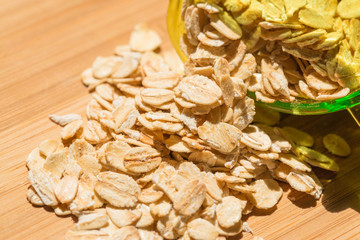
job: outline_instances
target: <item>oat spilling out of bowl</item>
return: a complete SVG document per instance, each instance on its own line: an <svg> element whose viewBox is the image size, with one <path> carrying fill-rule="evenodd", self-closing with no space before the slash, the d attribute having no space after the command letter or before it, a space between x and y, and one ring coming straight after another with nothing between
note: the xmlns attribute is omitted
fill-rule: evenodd
<svg viewBox="0 0 360 240"><path fill-rule="evenodd" d="M86 120L77 114L49 116L50 120L62 127L61 140L46 140L33 150L26 161L30 186L27 193L29 202L37 206L50 206L58 216L74 214L79 220L66 234L66 239L197 239L218 240L237 235L243 231L252 232L248 224L241 219L256 209L271 209L279 202L284 192L277 181L285 182L298 191L304 192L319 199L323 190L321 183L312 171L311 165L334 171L338 170L335 161L311 148L314 142L310 135L288 127L275 127L280 118L278 113L261 108L256 115L254 101L246 96L247 86L243 78L230 75L233 68L254 57L246 53L240 61L237 54L231 61L200 48L192 55L192 59L202 53L196 61L188 61L184 67L173 51L167 52L158 51L161 41L157 34L143 23L136 26L128 45L116 47L114 56L96 58L92 67L82 72L82 81L88 88L93 98L86 107ZM349 154L337 150L340 136L325 138L326 146L340 155ZM347 143L341 140L341 146Z"/></svg>
<svg viewBox="0 0 360 240"><path fill-rule="evenodd" d="M298 98L305 98L319 101L334 100L345 96L360 87L360 78L359 74L360 66L360 38L358 33L360 26L360 1L354 0L326 0L322 1L312 0L206 0L183 0L182 18L185 26L185 33L181 39L182 51L193 61L202 61L210 56L220 56L226 58L230 64L230 72L232 76L241 78L248 86L249 91L255 92L257 100L269 103L277 101L291 102Z"/></svg>

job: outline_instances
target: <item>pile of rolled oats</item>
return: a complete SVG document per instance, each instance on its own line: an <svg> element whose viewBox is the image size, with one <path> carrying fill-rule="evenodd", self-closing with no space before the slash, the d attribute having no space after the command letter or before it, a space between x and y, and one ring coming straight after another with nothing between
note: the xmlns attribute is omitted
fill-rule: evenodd
<svg viewBox="0 0 360 240"><path fill-rule="evenodd" d="M343 97L360 87L360 37L358 33L360 28L360 0L343 0L339 2L335 0L235 0L183 0L182 19L185 25L185 33L181 39L182 51L193 61L204 60L205 58L222 57L229 61L231 76L241 78L248 87L249 91L255 92L257 100L269 103L276 101L291 102L299 98L305 98L320 101L331 100ZM201 65L207 66L201 61Z"/></svg>
<svg viewBox="0 0 360 240"><path fill-rule="evenodd" d="M205 47L199 47L184 68L174 52L158 53L161 41L155 32L141 24L136 26L128 45L116 47L114 56L97 58L91 67L83 72L82 81L88 88L93 98L87 106L87 121L76 114L50 116L51 120L62 127L61 140L44 140L29 156L26 163L29 170L28 178L31 184L27 193L28 201L37 206L50 206L58 216L74 214L79 220L66 234L66 239L180 239L219 240L239 234L243 231L252 232L248 224L242 221L242 216L250 214L254 208L269 209L275 206L284 193L276 180L289 183L294 189L313 195L317 200L322 192L322 186L309 165L313 165L336 171L338 167L333 160L310 148L315 142L310 135L290 127L282 128L271 126L279 122L279 114L261 108L256 115L254 101L246 96L247 87L242 77L230 77L230 72L240 64L243 74L252 69L243 66L247 60L253 59L252 55L245 55L243 59L236 56L228 61L207 52ZM337 135L325 138L326 145L340 155L350 154L333 147L339 140Z"/></svg>

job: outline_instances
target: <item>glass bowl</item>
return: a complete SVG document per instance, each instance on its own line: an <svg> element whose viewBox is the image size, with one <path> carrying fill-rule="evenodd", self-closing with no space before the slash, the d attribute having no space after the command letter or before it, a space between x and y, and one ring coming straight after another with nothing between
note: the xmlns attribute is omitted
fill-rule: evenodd
<svg viewBox="0 0 360 240"><path fill-rule="evenodd" d="M359 122L360 118L360 96L360 90L358 90L344 97L335 100L327 101L318 101L307 99L298 99L291 103L277 101L273 103L265 103L260 101L256 101L256 104L261 106L285 113L297 115L313 115L329 113L347 109L357 122L360 126ZM170 0L167 15L167 28L169 36L173 45L175 49L182 61L186 61L187 57L182 51L180 47L180 37L185 33L185 29L184 24L181 17L182 0ZM251 92L247 94L255 100L255 94ZM357 120L355 115L359 115ZM355 108L357 108L359 111L355 111ZM353 108L351 111L350 108ZM359 105L354 108L353 107Z"/></svg>

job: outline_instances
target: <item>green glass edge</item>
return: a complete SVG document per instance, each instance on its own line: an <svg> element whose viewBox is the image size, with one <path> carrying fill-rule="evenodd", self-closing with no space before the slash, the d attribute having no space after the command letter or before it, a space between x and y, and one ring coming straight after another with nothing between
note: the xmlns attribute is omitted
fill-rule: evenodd
<svg viewBox="0 0 360 240"><path fill-rule="evenodd" d="M260 101L256 101L257 105L275 110L281 112L296 115L317 115L329 113L347 109L355 106L360 104L360 90L359 90L345 97L334 100L321 102L312 100L298 100L295 102L289 103L277 101L273 103L265 103ZM249 91L247 95L255 100L255 94Z"/></svg>
<svg viewBox="0 0 360 240"><path fill-rule="evenodd" d="M296 115L316 115L329 113L338 111L350 108L360 104L360 90L357 90L349 95L339 99L329 101L325 101L321 102L307 99L299 100L298 98L296 102L289 103L277 101L273 103L265 103L260 101L256 101L257 105L272 109L281 112ZM167 28L170 39L176 51L184 63L187 59L187 57L180 47L180 38L185 32L184 24L181 17L182 0L170 0L167 15ZM252 92L248 92L248 96L255 100L255 94Z"/></svg>

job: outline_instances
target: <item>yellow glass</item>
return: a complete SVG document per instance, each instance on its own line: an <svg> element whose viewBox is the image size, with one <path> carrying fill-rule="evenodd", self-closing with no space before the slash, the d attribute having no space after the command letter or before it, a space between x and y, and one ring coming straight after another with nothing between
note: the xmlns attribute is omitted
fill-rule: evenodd
<svg viewBox="0 0 360 240"><path fill-rule="evenodd" d="M297 115L313 115L329 113L347 109L360 127L360 90L353 92L347 96L335 100L325 101L317 101L309 99L302 99L300 98L293 102L289 103L277 101L273 103L266 103L258 101L256 103L261 106L266 107L281 112ZM182 21L181 16L182 0L170 0L167 15L167 27L169 36L174 47L181 59L185 62L187 57L180 47L180 39L185 32L184 22ZM248 95L255 99L255 94L249 91Z"/></svg>

